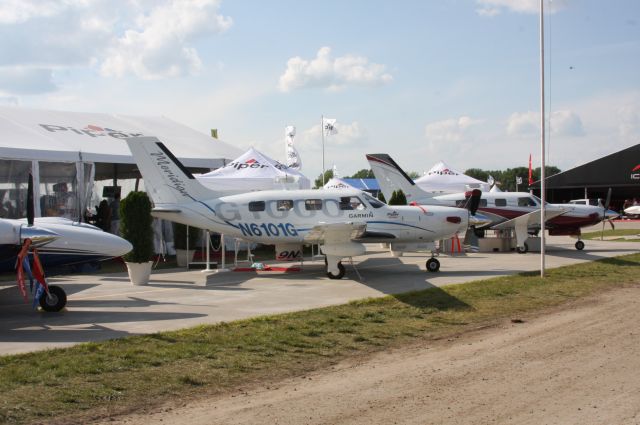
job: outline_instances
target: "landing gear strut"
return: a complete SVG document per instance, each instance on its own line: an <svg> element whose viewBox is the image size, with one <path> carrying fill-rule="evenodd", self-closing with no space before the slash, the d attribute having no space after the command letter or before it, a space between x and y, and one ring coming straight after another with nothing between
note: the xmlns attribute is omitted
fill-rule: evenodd
<svg viewBox="0 0 640 425"><path fill-rule="evenodd" d="M578 250L583 250L585 246L584 242L582 240L578 240L575 244L575 248Z"/></svg>
<svg viewBox="0 0 640 425"><path fill-rule="evenodd" d="M67 302L67 297L65 291L61 287L57 286L49 286L49 294L43 294L40 299L40 305L42 309L48 312L57 312L64 308Z"/></svg>
<svg viewBox="0 0 640 425"><path fill-rule="evenodd" d="M440 261L433 257L426 261L426 267L427 271L432 272L438 272L440 267Z"/></svg>

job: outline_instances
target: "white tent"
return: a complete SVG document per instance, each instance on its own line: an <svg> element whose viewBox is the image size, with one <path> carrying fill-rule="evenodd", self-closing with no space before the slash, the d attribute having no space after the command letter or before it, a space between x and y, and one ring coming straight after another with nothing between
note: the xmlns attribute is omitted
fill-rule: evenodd
<svg viewBox="0 0 640 425"><path fill-rule="evenodd" d="M301 173L265 155L254 148L250 148L249 150L223 167L208 173L195 176L201 183L214 190L222 192L234 193L275 189L310 189L310 181Z"/></svg>
<svg viewBox="0 0 640 425"><path fill-rule="evenodd" d="M473 189L479 189L483 191L489 190L489 185L484 182L468 176L454 169L442 161L440 161L431 168L426 174L415 181L416 184L425 191L433 193L451 193L462 192Z"/></svg>
<svg viewBox="0 0 640 425"><path fill-rule="evenodd" d="M0 107L0 202L5 210L2 215L12 218L25 216L25 204L28 175L32 173L34 180L34 190L36 215L60 215L76 219L84 214L87 207L93 205L91 199L94 180L109 179L116 185L116 179L129 178L138 176L137 167L123 138L134 136L156 136L188 167L210 169L222 166L240 153L239 149L164 117L142 117L95 113L83 113L29 109L18 107Z"/></svg>
<svg viewBox="0 0 640 425"><path fill-rule="evenodd" d="M356 189L356 188L347 183L343 180L339 178L334 177L329 180L323 187L323 189Z"/></svg>
<svg viewBox="0 0 640 425"><path fill-rule="evenodd" d="M164 117L148 117L95 113L84 113L29 109L18 107L0 107L0 158L7 159L39 160L73 162L80 161L89 162L134 164L131 154L124 140L125 137L140 136L157 136L187 167L215 168L220 167L240 153L239 149Z"/></svg>

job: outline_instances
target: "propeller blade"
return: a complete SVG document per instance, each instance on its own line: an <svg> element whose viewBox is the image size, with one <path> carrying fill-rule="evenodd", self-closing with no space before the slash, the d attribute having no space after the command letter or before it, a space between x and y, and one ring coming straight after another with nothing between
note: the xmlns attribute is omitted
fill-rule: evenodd
<svg viewBox="0 0 640 425"><path fill-rule="evenodd" d="M29 177L27 195L27 221L29 227L33 226L34 222L34 205L33 182L33 176L30 172Z"/></svg>
<svg viewBox="0 0 640 425"><path fill-rule="evenodd" d="M470 194L465 206L469 211L471 215L475 215L475 214L478 209L480 202L482 192L478 189L474 189Z"/></svg>
<svg viewBox="0 0 640 425"><path fill-rule="evenodd" d="M604 209L607 210L609 209L612 193L612 189L611 186L608 190L605 203L604 205Z"/></svg>
<svg viewBox="0 0 640 425"><path fill-rule="evenodd" d="M614 225L613 220L608 220L608 221L611 226L612 230L615 230L615 226Z"/></svg>

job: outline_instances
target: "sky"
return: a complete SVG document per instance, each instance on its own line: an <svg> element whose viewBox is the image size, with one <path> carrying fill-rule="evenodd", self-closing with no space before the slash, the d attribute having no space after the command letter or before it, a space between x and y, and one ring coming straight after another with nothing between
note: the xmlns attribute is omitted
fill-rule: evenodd
<svg viewBox="0 0 640 425"><path fill-rule="evenodd" d="M327 0L320 2L293 0L0 0L0 104L30 108L137 115L162 115L208 134L211 128L218 128L221 140L245 150L252 146L280 161L285 159L285 125L297 127L295 142L302 158L302 172L312 179L322 172L321 116L336 119L338 134L325 138L326 169L334 164L343 176L367 167L365 153L388 153L406 170L424 172L441 159L459 171L471 168L493 169L526 166L531 153L534 165L540 165L539 0ZM547 163L567 169L640 142L640 3L636 0L545 0L546 103L548 128Z"/></svg>

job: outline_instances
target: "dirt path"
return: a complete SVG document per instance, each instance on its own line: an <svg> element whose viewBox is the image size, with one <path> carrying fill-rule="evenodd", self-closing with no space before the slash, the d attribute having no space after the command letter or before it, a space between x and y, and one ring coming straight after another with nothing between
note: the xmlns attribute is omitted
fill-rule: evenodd
<svg viewBox="0 0 640 425"><path fill-rule="evenodd" d="M640 424L640 287L614 291L549 314L517 324L508 323L501 327L464 335L454 340L378 354L360 364L345 364L278 384L277 388L261 389L198 401L179 408L168 409L148 415L133 415L107 423L191 424L443 424Z"/></svg>

